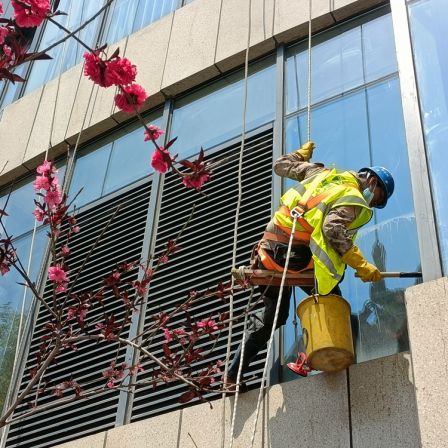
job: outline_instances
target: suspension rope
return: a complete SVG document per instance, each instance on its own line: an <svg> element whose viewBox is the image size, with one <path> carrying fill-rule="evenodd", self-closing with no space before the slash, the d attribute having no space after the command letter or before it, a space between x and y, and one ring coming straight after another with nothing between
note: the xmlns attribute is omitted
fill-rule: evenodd
<svg viewBox="0 0 448 448"><path fill-rule="evenodd" d="M311 96L312 92L312 0L309 0L308 31L308 75L307 98L307 140L311 142L311 104L312 100Z"/></svg>
<svg viewBox="0 0 448 448"><path fill-rule="evenodd" d="M279 293L269 341L268 341L266 357L260 386L253 428L250 447L253 448L261 402L264 395L264 386L272 345L276 328L284 287L289 264L292 244L296 227L297 218L294 215L291 233L289 240L285 264L283 270Z"/></svg>
<svg viewBox="0 0 448 448"><path fill-rule="evenodd" d="M278 319L279 312L281 304L285 281L288 269L290 258L292 244L297 222L297 216L294 214L293 219L292 228L289 240L287 252L276 307L270 338L267 345L267 350L257 403L252 435L250 447L253 448L260 409L261 402L264 396L264 386L267 373L267 369L273 341ZM311 141L311 101L312 85L311 81L312 73L312 69L311 64L312 60L311 56L312 48L312 0L309 0L308 31L308 90L307 119L307 133L308 141ZM317 293L317 279L314 275L315 293Z"/></svg>
<svg viewBox="0 0 448 448"><path fill-rule="evenodd" d="M232 261L232 267L236 266L236 257L238 238L239 219L242 200L242 169L246 132L247 101L248 95L248 71L252 16L251 18L252 0L248 0L248 29L245 56L243 102L242 122L241 143L239 156L238 175L238 196L235 216L233 242ZM229 363L233 328L233 311L234 299L233 290L235 283L234 277L232 275L231 284L231 290L229 308L229 324L224 375L224 385L222 397L221 434L221 448L224 448L225 440L225 403L226 393L225 389L227 382L228 367ZM235 399L232 418L230 440L230 448L233 444L233 437L236 414L239 392L239 380L237 379ZM247 323L247 313L244 317L242 347L245 343L245 331ZM240 366L242 365L243 359L243 351L241 351ZM238 372L238 377L240 377L240 368Z"/></svg>

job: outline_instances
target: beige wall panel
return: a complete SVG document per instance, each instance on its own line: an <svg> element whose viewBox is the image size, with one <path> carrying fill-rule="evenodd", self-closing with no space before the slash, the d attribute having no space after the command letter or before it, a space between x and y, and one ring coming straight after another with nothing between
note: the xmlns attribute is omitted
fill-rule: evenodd
<svg viewBox="0 0 448 448"><path fill-rule="evenodd" d="M195 86L219 74L219 70L214 66L215 53L221 4L221 0L196 0L175 12L161 89L168 95L173 95Z"/></svg>
<svg viewBox="0 0 448 448"><path fill-rule="evenodd" d="M308 36L309 6L309 0L277 0L275 5L274 36L275 40L280 43L287 43L299 39L304 38ZM330 0L312 0L312 30L315 32L334 23L334 19L330 13Z"/></svg>
<svg viewBox="0 0 448 448"><path fill-rule="evenodd" d="M417 409L423 448L440 448L448 446L448 278L444 277L434 281L424 283L407 289L405 295L407 309L409 333L417 402Z"/></svg>
<svg viewBox="0 0 448 448"><path fill-rule="evenodd" d="M27 172L26 167L22 163L26 150L30 133L33 127L34 121L38 110L39 102L42 92L42 88L40 88L6 107L1 117L0 124L0 171L7 162L4 172L0 176L0 186Z"/></svg>
<svg viewBox="0 0 448 448"><path fill-rule="evenodd" d="M346 374L342 373L331 375L321 374L271 387L260 412L254 447L273 447L313 446L321 448L347 448L349 444L349 425ZM198 405L121 427L108 431L106 448L145 448L200 447L221 448L221 437L222 400L212 401L212 410L209 404ZM250 445L258 396L258 389L239 396L234 436L234 448L246 448ZM226 447L229 443L230 428L234 398L228 398L226 402Z"/></svg>
<svg viewBox="0 0 448 448"><path fill-rule="evenodd" d="M182 411L175 411L151 418L112 429L107 432L107 440L104 448L171 448L185 446L178 443L180 435L182 423ZM185 445L186 448L191 445Z"/></svg>
<svg viewBox="0 0 448 448"><path fill-rule="evenodd" d="M137 65L138 71L136 82L144 87L149 96L149 99L144 109L153 108L164 102L164 97L161 92L161 87L164 68L168 49L168 45L174 16L173 12L147 27L131 35L128 40L125 51L125 56ZM116 116L115 118L120 121L122 117ZM130 118L128 113L126 118Z"/></svg>
<svg viewBox="0 0 448 448"><path fill-rule="evenodd" d="M55 445L54 448L104 448L104 445L106 436L106 432L102 432L91 436L86 437L59 445Z"/></svg>
<svg viewBox="0 0 448 448"><path fill-rule="evenodd" d="M331 9L333 13L335 20L340 21L348 18L352 16L363 12L382 4L390 3L388 1L382 0L355 0L357 1L349 0L330 0L331 5Z"/></svg>
<svg viewBox="0 0 448 448"><path fill-rule="evenodd" d="M419 443L414 388L412 381L412 370L410 364L410 355L404 353L356 365L350 367L349 372L353 448L419 448Z"/></svg>
<svg viewBox="0 0 448 448"><path fill-rule="evenodd" d="M82 130L80 141L82 143L114 127L118 123L109 116L105 117L100 121L93 121L92 116L97 90L102 89L85 76L79 77L80 71L78 73L75 90L71 94L71 102L67 102L70 109L68 124L66 129L65 138L70 144L75 144L78 138L78 134ZM81 70L82 65L78 65L75 69ZM71 93L67 92L68 96Z"/></svg>
<svg viewBox="0 0 448 448"><path fill-rule="evenodd" d="M248 35L249 13L249 0L222 0L221 20L220 20L215 62L218 68L224 72L244 63ZM274 0L252 0L251 7L251 30L250 43L251 49L248 58L253 59L274 49L275 43L272 37L273 29L273 18Z"/></svg>

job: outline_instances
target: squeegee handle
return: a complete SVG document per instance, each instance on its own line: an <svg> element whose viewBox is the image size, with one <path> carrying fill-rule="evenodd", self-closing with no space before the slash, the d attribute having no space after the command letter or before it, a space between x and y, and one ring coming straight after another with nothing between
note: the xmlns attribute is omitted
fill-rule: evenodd
<svg viewBox="0 0 448 448"><path fill-rule="evenodd" d="M422 273L420 272L381 272L381 276L384 278L422 278ZM355 277L360 277L356 274L355 272Z"/></svg>

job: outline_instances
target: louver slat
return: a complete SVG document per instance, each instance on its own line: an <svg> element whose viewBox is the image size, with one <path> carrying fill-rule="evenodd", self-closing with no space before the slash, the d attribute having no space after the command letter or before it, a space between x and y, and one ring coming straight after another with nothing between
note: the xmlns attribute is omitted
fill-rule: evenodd
<svg viewBox="0 0 448 448"><path fill-rule="evenodd" d="M167 264L163 266L152 282L145 323L145 329L153 323L152 316L162 311L169 312L186 298L189 290L204 290L215 287L220 281L229 281L232 257L234 223L238 192L238 164L240 145L236 144L212 154L213 161L229 158L227 162L215 170L212 180L204 187L205 197L193 191L179 189L179 179L171 175L166 176L162 198L155 253L160 255L168 240L174 238L188 218L193 203L196 203L196 212L179 243L179 249ZM270 129L246 140L243 162L243 195L240 215L236 265L247 264L251 249L260 237L271 213L272 150L273 141L272 129ZM145 362L145 372L140 373L139 380L148 380L148 385L138 388L135 394L133 403L132 422L186 406L178 402L179 396L188 389L183 383L175 382L153 388L150 383L153 362ZM200 302L189 311L197 320L228 310L228 305L213 300L212 303ZM200 370L219 359L225 360L227 340L227 330L220 334L212 356L194 365L195 369ZM252 365L246 378L253 378L248 384L251 388L259 385L264 357L263 351ZM247 303L249 291L235 293L234 302L235 313L242 313ZM232 335L232 351L236 350L242 337L243 323L235 323ZM159 334L152 342L150 349L154 354L162 356L163 335ZM206 338L201 343L205 354L215 342ZM179 317L173 321L172 328L183 319ZM260 297L256 291L253 302ZM253 313L260 314L259 305Z"/></svg>
<svg viewBox="0 0 448 448"><path fill-rule="evenodd" d="M101 203L79 213L78 222L82 232L73 239L71 246L72 252L76 254L69 261L73 279L92 245L114 212L117 206L121 204L120 210L81 274L74 292L99 289L103 277L109 274L117 263L140 260L147 216L151 186L150 182L145 182L109 200L103 199ZM30 416L11 426L5 447L48 447L113 427L115 422L119 391L109 390L93 398L65 404ZM72 378L83 384L90 384L85 390L104 385L105 381L100 374L109 366L117 351L116 344L98 344L87 341L79 344L77 352L63 353L57 358L57 363L51 366L45 378L53 385L65 380ZM35 366L35 353L40 343L39 339L44 332L43 325L48 317L47 311L42 308L37 318L30 349L20 389L23 390L29 378L29 370ZM123 317L122 308L115 298L108 296L104 301L107 312L114 312L119 319ZM15 417L29 410L29 405L26 401L17 410ZM128 274L128 281L137 280L137 269ZM38 404L52 403L53 397L39 399ZM125 349L120 349L118 362L123 362ZM51 300L50 288L46 288L44 296L47 300ZM101 313L93 311L89 316Z"/></svg>

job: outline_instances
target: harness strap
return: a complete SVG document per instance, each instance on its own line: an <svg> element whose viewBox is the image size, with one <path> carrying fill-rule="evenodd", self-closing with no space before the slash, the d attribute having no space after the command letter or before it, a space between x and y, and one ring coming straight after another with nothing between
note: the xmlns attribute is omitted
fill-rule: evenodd
<svg viewBox="0 0 448 448"><path fill-rule="evenodd" d="M283 273L284 268L280 265L269 255L265 249L264 249L258 244L256 251L260 260L264 267L268 270L279 272ZM312 257L306 267L300 270L296 270L288 269L287 272L289 274L297 274L307 270L314 269L314 264Z"/></svg>

